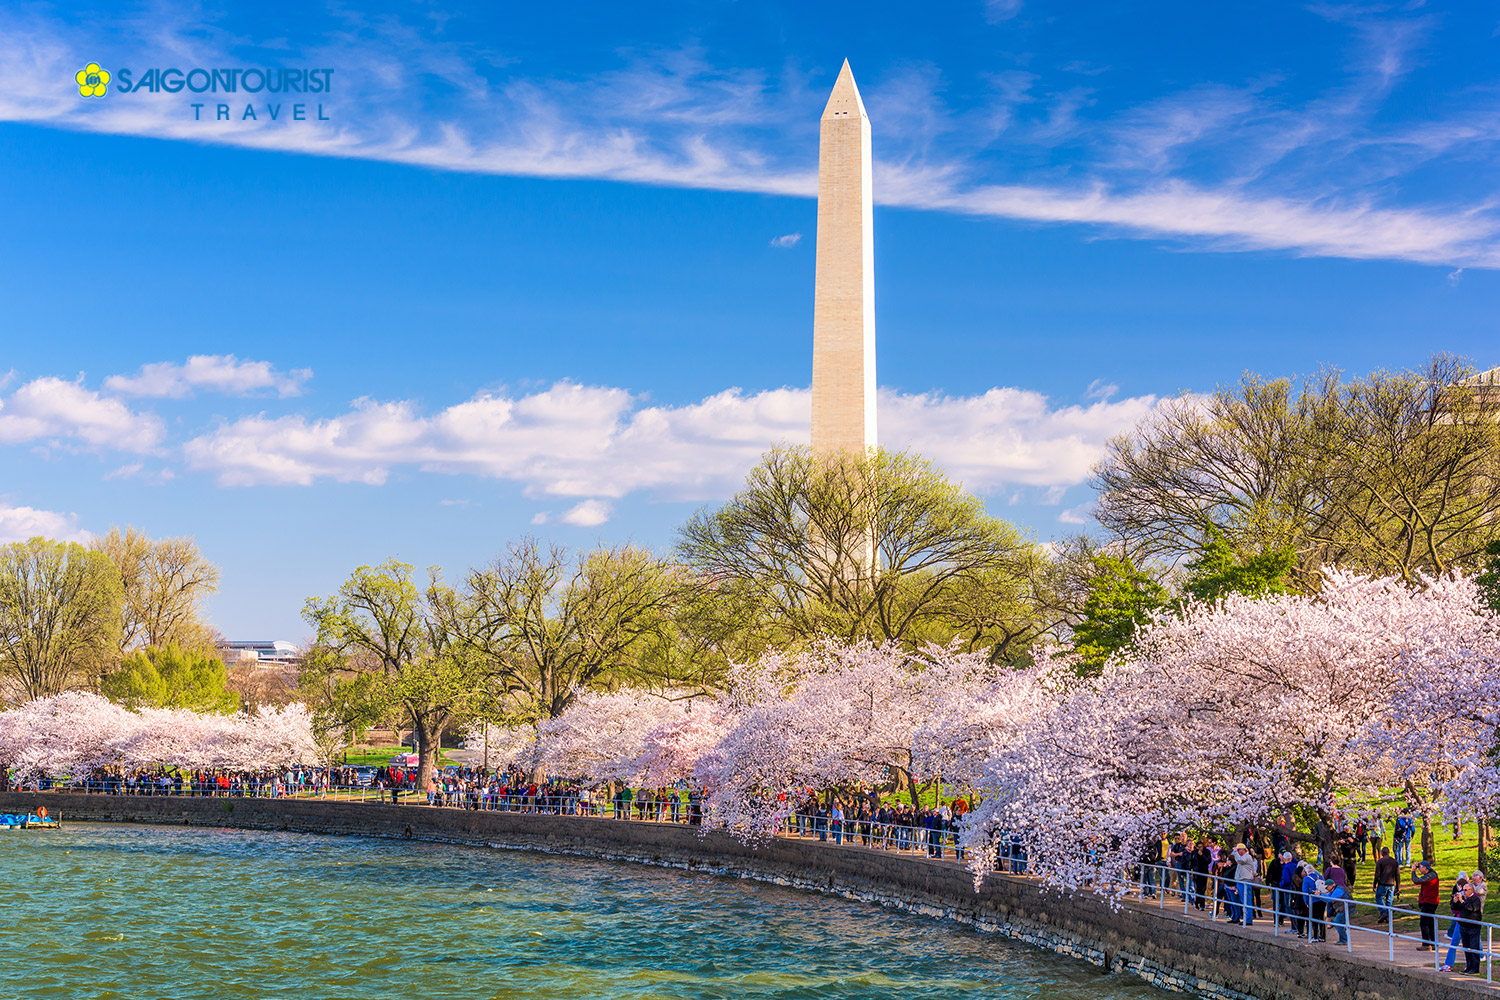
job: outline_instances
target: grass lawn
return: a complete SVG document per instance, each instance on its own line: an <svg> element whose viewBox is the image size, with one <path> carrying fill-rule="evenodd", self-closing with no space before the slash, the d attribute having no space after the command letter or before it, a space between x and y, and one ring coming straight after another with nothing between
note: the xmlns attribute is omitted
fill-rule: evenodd
<svg viewBox="0 0 1500 1000"><path fill-rule="evenodd" d="M378 767L388 765L393 757L399 753L410 752L401 747L381 747L377 748L359 747L349 750L340 756L338 763L350 766L367 766ZM438 767L458 763L441 751L438 757Z"/></svg>

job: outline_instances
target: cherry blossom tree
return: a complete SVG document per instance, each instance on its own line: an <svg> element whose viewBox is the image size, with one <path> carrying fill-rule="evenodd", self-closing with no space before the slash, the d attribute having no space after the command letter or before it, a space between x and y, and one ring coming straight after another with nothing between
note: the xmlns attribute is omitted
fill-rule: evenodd
<svg viewBox="0 0 1500 1000"><path fill-rule="evenodd" d="M652 692L628 690L614 693L579 693L568 708L558 716L544 721L538 730L539 760L543 767L555 774L601 782L635 781L639 776L638 759L646 748L646 736L666 723L680 719L686 712L686 701Z"/></svg>
<svg viewBox="0 0 1500 1000"><path fill-rule="evenodd" d="M1317 596L1283 595L1254 599L1233 593L1219 602L1195 604L1142 630L1135 652L1112 659L1098 679L1055 686L1051 702L992 752L980 781L988 796L967 833L980 874L989 861L981 846L997 831L1018 831L1046 860L1040 871L1057 882L1108 884L1163 828L1186 826L1229 831L1297 808L1317 820L1313 834L1284 827L1292 839L1315 840L1331 853L1334 804L1358 805L1445 758L1453 782L1478 782L1493 702L1481 700L1494 682L1495 631L1478 610L1471 585L1453 577L1410 588L1399 581L1331 571ZM1419 728L1458 703L1476 704L1468 735L1423 740ZM1433 672L1467 679L1455 692L1438 697ZM1418 683L1434 694L1413 699L1408 694Z"/></svg>
<svg viewBox="0 0 1500 1000"><path fill-rule="evenodd" d="M710 804L717 822L748 836L761 836L792 811L795 798L809 789L830 794L878 787L914 789L914 735L945 702L978 690L992 669L981 656L939 649L912 655L897 644L841 643L827 642L794 654L765 656L755 669L738 673L744 707L716 750Z"/></svg>
<svg viewBox="0 0 1500 1000"><path fill-rule="evenodd" d="M704 701L690 704L687 712L678 718L668 720L645 734L642 743L643 748L633 764L643 783L652 787L665 787L688 781L701 786L712 785L723 767L717 750L734 723L733 709L726 700Z"/></svg>
<svg viewBox="0 0 1500 1000"><path fill-rule="evenodd" d="M326 759L314 738L312 718L305 706L295 705L232 716L181 710L147 709L134 713L97 695L85 692L67 692L49 698L36 700L0 714L0 762L16 776L84 779L108 767L222 768L244 770L316 764Z"/></svg>

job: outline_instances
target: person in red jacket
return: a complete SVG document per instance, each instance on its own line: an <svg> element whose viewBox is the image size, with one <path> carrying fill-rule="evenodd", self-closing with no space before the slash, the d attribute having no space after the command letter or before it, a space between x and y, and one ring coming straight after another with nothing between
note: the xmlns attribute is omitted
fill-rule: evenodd
<svg viewBox="0 0 1500 1000"><path fill-rule="evenodd" d="M1420 887L1418 902L1422 915L1420 919L1421 934L1424 942L1418 950L1436 950L1436 923L1434 915L1439 904L1440 894L1439 878L1428 860L1416 862L1412 869L1412 882Z"/></svg>

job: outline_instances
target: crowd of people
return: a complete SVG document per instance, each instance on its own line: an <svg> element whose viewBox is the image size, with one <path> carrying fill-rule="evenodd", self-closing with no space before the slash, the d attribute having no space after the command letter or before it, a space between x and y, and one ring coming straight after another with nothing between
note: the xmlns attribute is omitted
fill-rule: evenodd
<svg viewBox="0 0 1500 1000"><path fill-rule="evenodd" d="M1392 919L1406 873L1417 893L1421 950L1434 952L1439 948L1437 915L1443 900L1441 882L1431 861L1421 860L1411 864L1397 857L1410 858L1410 842L1415 826L1407 812L1393 818L1394 848L1383 845L1385 824L1379 819L1353 822L1336 831L1334 858L1328 858L1320 847L1317 859L1306 859L1279 830L1273 830L1273 845L1258 852L1242 842L1229 847L1208 836L1191 838L1183 831L1172 837L1166 831L1143 855L1138 878L1145 898L1155 899L1159 893L1174 894L1187 905L1234 923L1251 926L1259 915L1311 941L1326 941L1330 927L1336 932L1339 945L1347 945L1352 902L1360 863L1375 858L1369 877L1377 911L1384 922ZM1483 872L1459 872L1446 902L1452 918L1445 933L1446 955L1438 968L1451 972L1461 951L1466 974L1479 974L1485 949L1480 940L1487 886Z"/></svg>
<svg viewBox="0 0 1500 1000"><path fill-rule="evenodd" d="M60 787L90 794L146 796L188 795L192 796L277 797L326 792L336 781L336 772L310 767L245 771L222 769L177 769L157 767L153 768L106 768L62 785L45 776L13 783L8 773L0 772L0 790L45 791Z"/></svg>

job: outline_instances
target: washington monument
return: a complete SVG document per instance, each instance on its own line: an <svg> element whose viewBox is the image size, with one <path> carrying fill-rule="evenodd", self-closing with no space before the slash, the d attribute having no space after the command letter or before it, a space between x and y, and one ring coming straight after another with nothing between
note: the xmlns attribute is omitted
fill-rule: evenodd
<svg viewBox="0 0 1500 1000"><path fill-rule="evenodd" d="M821 118L818 183L811 444L815 451L826 453L845 451L861 457L877 444L870 123L847 60L842 67Z"/></svg>

